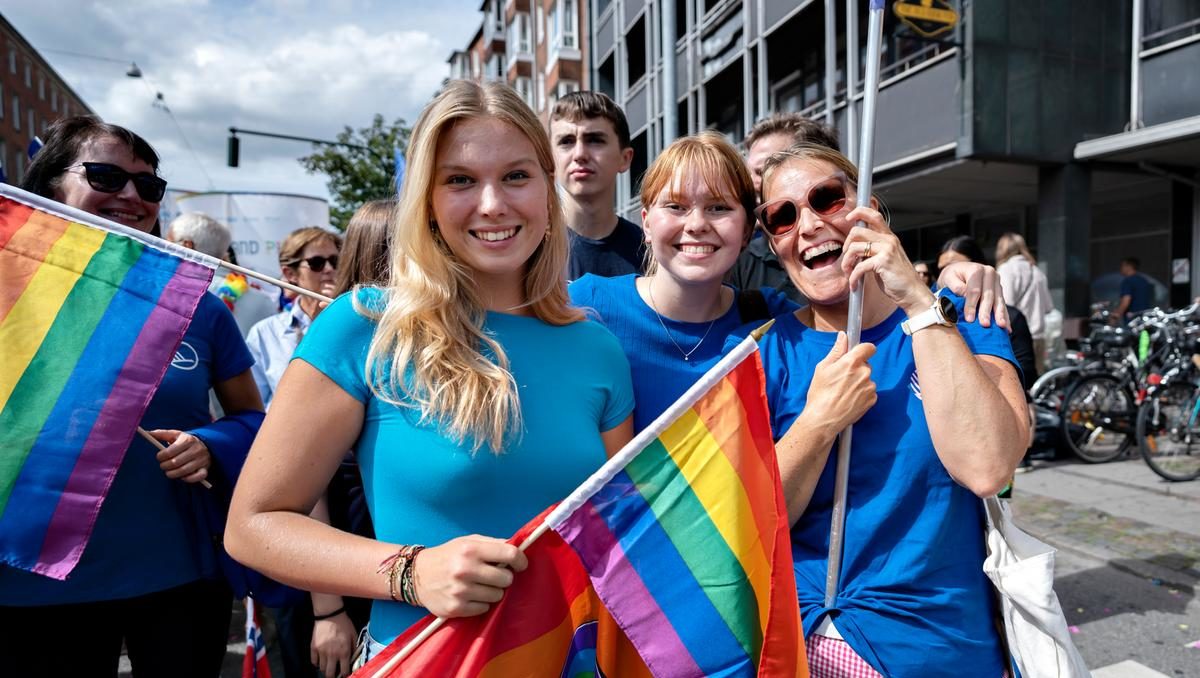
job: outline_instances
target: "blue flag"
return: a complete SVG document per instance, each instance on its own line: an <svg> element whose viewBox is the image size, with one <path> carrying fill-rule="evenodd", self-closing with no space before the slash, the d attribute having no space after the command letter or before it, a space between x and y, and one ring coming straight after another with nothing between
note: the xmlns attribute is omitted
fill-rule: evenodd
<svg viewBox="0 0 1200 678"><path fill-rule="evenodd" d="M394 164L395 186L398 193L401 189L406 164L404 153L397 147L394 151Z"/></svg>
<svg viewBox="0 0 1200 678"><path fill-rule="evenodd" d="M32 159L37 152L43 147L43 143L38 136L34 136L29 143L27 150L28 157Z"/></svg>

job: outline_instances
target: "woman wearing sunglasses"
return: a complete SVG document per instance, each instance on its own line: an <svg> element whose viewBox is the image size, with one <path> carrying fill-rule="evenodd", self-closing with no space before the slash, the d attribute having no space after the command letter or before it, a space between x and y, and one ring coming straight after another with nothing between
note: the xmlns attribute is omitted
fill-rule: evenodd
<svg viewBox="0 0 1200 678"><path fill-rule="evenodd" d="M947 293L937 296L918 278L900 243L876 207L855 208L857 169L840 153L819 146L797 145L770 158L764 169L764 203L756 212L770 244L810 306L778 318L761 343L780 468L791 517L797 587L813 675L959 676L969 666L972 675L1001 677L1008 668L997 633L990 584L980 569L985 554L980 497L996 493L1009 480L1024 451L1028 423L1023 394L1008 337L1001 329L961 319L963 299ZM840 371L826 356L844 354L849 295L854 286L864 286L861 351L870 357L868 370L840 377L872 386L864 415L831 421L811 416L814 400L827 397L808 386ZM838 598L831 608L824 605L836 457L832 450L839 431L854 422L844 549ZM862 409L851 401L842 410Z"/></svg>
<svg viewBox="0 0 1200 678"><path fill-rule="evenodd" d="M211 532L202 508L212 496L231 492L234 476L261 421L262 405L250 373L251 358L230 311L216 296L206 293L140 424L168 447L160 452L136 436L120 464L81 560L68 579L62 582L0 565L0 616L8 620L0 637L0 654L12 676L115 675L124 644L136 675L217 676L223 661L232 606L232 592L218 577ZM167 182L157 176L158 156L143 138L121 127L86 116L58 120L47 130L45 144L34 158L21 184L24 189L144 232L154 229ZM209 411L209 389L214 389L227 416L214 422ZM208 479L214 489L203 489L196 483Z"/></svg>
<svg viewBox="0 0 1200 678"><path fill-rule="evenodd" d="M628 362L611 334L569 305L564 278L568 241L553 181L553 156L543 124L513 90L501 84L451 81L423 111L413 128L403 186L394 217L390 284L344 294L318 316L281 381L234 498L225 544L236 558L306 590L373 598L366 655L375 653L427 613L455 617L484 614L527 564L525 556L504 540L543 509L567 495L631 438L633 399ZM356 450L377 539L341 532L308 516L348 449Z"/></svg>
<svg viewBox="0 0 1200 678"><path fill-rule="evenodd" d="M278 384L294 352L311 323L324 308L324 303L305 295L297 295L291 306L280 313L259 322L248 333L246 341L255 360L253 375L264 404L269 407ZM341 237L330 231L313 226L299 229L289 234L280 245L279 261L284 280L301 288L331 297L335 289Z"/></svg>

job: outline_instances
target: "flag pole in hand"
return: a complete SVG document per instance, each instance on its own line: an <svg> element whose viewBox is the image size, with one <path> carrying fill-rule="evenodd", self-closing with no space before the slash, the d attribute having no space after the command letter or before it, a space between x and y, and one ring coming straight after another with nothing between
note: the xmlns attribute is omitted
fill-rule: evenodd
<svg viewBox="0 0 1200 678"><path fill-rule="evenodd" d="M879 84L884 5L884 0L871 0L869 9L868 48L864 86L858 166L857 207L870 206L872 186L874 131ZM849 425L840 435L836 471L824 607L833 607L839 588L839 580L843 551L850 457L853 425ZM849 301L847 324L848 350L859 343L861 334L864 281L860 281L857 289L852 290ZM866 227L860 220L854 227Z"/></svg>

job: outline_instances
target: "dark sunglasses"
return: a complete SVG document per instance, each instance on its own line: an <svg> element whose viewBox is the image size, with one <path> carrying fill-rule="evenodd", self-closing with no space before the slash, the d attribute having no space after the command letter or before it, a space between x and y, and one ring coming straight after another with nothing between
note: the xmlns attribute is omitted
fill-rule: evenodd
<svg viewBox="0 0 1200 678"><path fill-rule="evenodd" d="M82 162L86 179L93 189L105 193L118 193L126 186L128 181L132 180L138 195L143 201L157 203L161 201L165 193L167 182L163 179L148 172L133 174L116 165L107 163L89 162Z"/></svg>
<svg viewBox="0 0 1200 678"><path fill-rule="evenodd" d="M333 268L337 269L339 256L333 255L331 256L315 256L301 259L297 259L286 263L287 266L297 266L302 262L307 263L309 268L314 272L319 273L323 271L327 263Z"/></svg>
<svg viewBox="0 0 1200 678"><path fill-rule="evenodd" d="M849 181L844 174L839 173L817 183L810 188L803 202L799 202L786 198L773 201L760 206L754 211L758 222L766 233L774 237L782 236L794 229L799 221L802 206L806 206L821 217L833 216L847 206Z"/></svg>

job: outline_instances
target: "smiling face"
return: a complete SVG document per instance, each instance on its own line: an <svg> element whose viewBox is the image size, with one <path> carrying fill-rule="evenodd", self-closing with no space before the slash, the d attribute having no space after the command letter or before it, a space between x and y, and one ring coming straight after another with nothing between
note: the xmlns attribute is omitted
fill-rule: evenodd
<svg viewBox="0 0 1200 678"><path fill-rule="evenodd" d="M822 216L813 211L806 202L812 188L823 185L839 172L839 168L825 161L813 159L789 160L775 169L764 186L764 201L768 203L785 198L795 201L800 207L799 221L791 231L771 239L771 244L793 283L813 304L826 305L839 303L847 299L850 291L847 275L841 270L842 245L853 225L844 218L853 207L855 199L852 185L846 185L845 206L828 216Z"/></svg>
<svg viewBox="0 0 1200 678"><path fill-rule="evenodd" d="M618 174L629 169L633 153L631 148L622 149L612 121L602 117L575 120L557 119L551 122L550 134L555 166L556 180L570 196L583 197L601 194L613 188Z"/></svg>
<svg viewBox="0 0 1200 678"><path fill-rule="evenodd" d="M159 204L143 200L138 194L133 182L129 180L117 193L105 193L90 187L81 163L86 162L107 163L117 166L132 174L147 172L153 174L155 169L147 162L135 156L130 148L123 141L111 136L100 136L84 141L77 156L63 175L54 191L54 199L64 204L111 220L147 233L151 231L159 213Z"/></svg>
<svg viewBox="0 0 1200 678"><path fill-rule="evenodd" d="M538 162L534 146L517 127L496 118L481 117L461 120L442 135L436 151L434 180L431 199L433 216L442 239L456 258L472 269L479 289L501 294L521 289L528 261L540 244L549 226L549 179Z"/></svg>
<svg viewBox="0 0 1200 678"><path fill-rule="evenodd" d="M748 235L746 212L728 186L722 186L718 195L698 171L678 172L661 191L649 208L642 212L643 228L660 271L682 283L699 283L721 280L733 266Z"/></svg>

